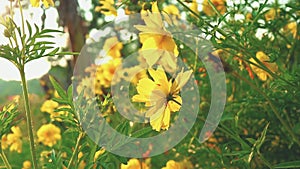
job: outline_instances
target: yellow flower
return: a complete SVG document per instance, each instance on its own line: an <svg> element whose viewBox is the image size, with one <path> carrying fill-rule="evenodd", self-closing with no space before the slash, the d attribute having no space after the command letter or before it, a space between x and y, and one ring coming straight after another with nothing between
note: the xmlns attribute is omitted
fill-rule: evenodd
<svg viewBox="0 0 300 169"><path fill-rule="evenodd" d="M50 6L54 6L54 4L53 0L42 0L43 3L46 8L48 8ZM40 0L30 0L31 5L34 7L39 7L40 5Z"/></svg>
<svg viewBox="0 0 300 169"><path fill-rule="evenodd" d="M276 16L276 9L272 8L265 14L265 17L266 21L274 20Z"/></svg>
<svg viewBox="0 0 300 169"><path fill-rule="evenodd" d="M130 159L127 163L127 165L123 164L121 164L121 169L149 169L149 167L143 162L141 162L137 159Z"/></svg>
<svg viewBox="0 0 300 169"><path fill-rule="evenodd" d="M175 5L171 4L173 5L169 5L163 8L163 11L170 15L173 15L178 17L179 19L180 17L180 13L178 9Z"/></svg>
<svg viewBox="0 0 300 169"><path fill-rule="evenodd" d="M135 102L144 102L146 107L150 107L146 113L146 117L150 117L150 124L154 130L159 131L162 129L166 130L169 128L171 112L176 112L180 109L182 102L181 98L179 94L180 90L187 82L192 74L192 70L183 72L183 70L179 73L175 79L168 80L165 71L160 67L155 70L151 68L148 71L152 79L148 78L144 78L139 81L137 85L137 90L138 94L133 96L132 101Z"/></svg>
<svg viewBox="0 0 300 169"><path fill-rule="evenodd" d="M165 29L163 21L157 6L157 2L152 3L152 12L148 11L147 10L147 14L142 17L146 25L135 25L135 28L142 32L139 35L141 44L142 42L141 54L145 59L147 63L150 67L157 63L161 64L165 67L169 67L174 70L176 67L176 58L179 53L175 42L172 37L172 34Z"/></svg>
<svg viewBox="0 0 300 169"><path fill-rule="evenodd" d="M113 37L106 39L106 40L104 44L103 49L107 54L109 56L113 58L117 58L121 57L121 52L120 52L123 47L123 44L120 42L119 42L117 37Z"/></svg>
<svg viewBox="0 0 300 169"><path fill-rule="evenodd" d="M278 67L275 63L271 63L269 62L270 60L269 56L267 56L264 52L260 51L259 50L256 54L256 58L270 70L273 72L276 72L278 68ZM251 64L250 66L255 74L263 81L266 81L268 76L271 78L270 74L264 70L259 68L256 66ZM250 61L256 64L259 64L252 58L251 57Z"/></svg>
<svg viewBox="0 0 300 169"><path fill-rule="evenodd" d="M223 15L226 11L226 0L211 0L212 3L218 12ZM214 16L216 14L212 7L211 6L208 0L204 0L202 6L203 4L203 11L206 15L210 16Z"/></svg>
<svg viewBox="0 0 300 169"><path fill-rule="evenodd" d="M52 111L54 112L50 113L50 118L59 122L62 122L62 119L58 117L63 116L67 116L68 114L68 112L66 111L62 111L56 112ZM64 105L62 106L60 106L56 109L69 108L70 108L70 106Z"/></svg>
<svg viewBox="0 0 300 169"><path fill-rule="evenodd" d="M107 16L113 15L117 16L117 12L115 7L114 6L114 0L99 0L100 6L97 6L95 9L96 12L100 12Z"/></svg>
<svg viewBox="0 0 300 169"><path fill-rule="evenodd" d="M5 112L3 111L7 112L11 112L15 107L15 105L14 104L10 104L12 105L4 106L2 111Z"/></svg>
<svg viewBox="0 0 300 169"><path fill-rule="evenodd" d="M100 90L101 90L102 87L110 87L112 80L114 74L116 69L121 64L122 60L121 58L115 58L117 59L112 59L110 60L106 63L98 66L96 70L95 80L94 81L95 92L97 95L99 89ZM100 92L99 90L99 94Z"/></svg>
<svg viewBox="0 0 300 169"><path fill-rule="evenodd" d="M46 100L41 107L41 109L39 109L43 112L46 112L50 114L54 112L54 111L59 105L58 103L52 100Z"/></svg>
<svg viewBox="0 0 300 169"><path fill-rule="evenodd" d="M182 168L179 162L177 162L173 160L169 160L166 165L166 167L161 168L164 169L182 169Z"/></svg>
<svg viewBox="0 0 300 169"><path fill-rule="evenodd" d="M147 76L146 70L145 70L141 67L138 65L139 66L135 66L126 68L122 68L121 70L116 72L117 73L117 77L121 79L123 79L132 83L135 85L137 84L140 79L148 77Z"/></svg>
<svg viewBox="0 0 300 169"><path fill-rule="evenodd" d="M94 158L94 163L99 157L99 156L105 153L105 149L103 148L100 149L100 150L95 153Z"/></svg>
<svg viewBox="0 0 300 169"><path fill-rule="evenodd" d="M161 168L164 169L190 169L194 168L191 162L185 159L186 160L180 161L182 162L177 162L173 160L169 160L166 165L166 167Z"/></svg>
<svg viewBox="0 0 300 169"><path fill-rule="evenodd" d="M38 140L38 142L42 142L45 145L51 147L57 143L57 141L61 139L61 132L59 128L52 124L48 124L41 126L37 132Z"/></svg>
<svg viewBox="0 0 300 169"><path fill-rule="evenodd" d="M31 169L31 162L28 160L27 160L23 162L23 168L21 169Z"/></svg>
<svg viewBox="0 0 300 169"><path fill-rule="evenodd" d="M8 145L7 135L3 135L1 139L1 147L4 151L4 149L8 148L9 144Z"/></svg>
<svg viewBox="0 0 300 169"><path fill-rule="evenodd" d="M194 0L191 2L190 9L197 14L199 14L198 8L198 4L196 0ZM193 14L192 15L193 17L197 17Z"/></svg>
<svg viewBox="0 0 300 169"><path fill-rule="evenodd" d="M19 153L23 152L22 151L22 142L21 137L22 139L22 133L19 127L15 126L14 125L11 129L12 133L8 134L7 137L7 142L10 146L10 151L17 151Z"/></svg>
<svg viewBox="0 0 300 169"><path fill-rule="evenodd" d="M289 23L284 27L284 31L287 33L292 34L295 39L297 36L297 23L295 22L291 22ZM300 36L297 37L300 38Z"/></svg>
<svg viewBox="0 0 300 169"><path fill-rule="evenodd" d="M246 22L247 21L251 21L253 16L252 17L252 13L247 13L245 17Z"/></svg>

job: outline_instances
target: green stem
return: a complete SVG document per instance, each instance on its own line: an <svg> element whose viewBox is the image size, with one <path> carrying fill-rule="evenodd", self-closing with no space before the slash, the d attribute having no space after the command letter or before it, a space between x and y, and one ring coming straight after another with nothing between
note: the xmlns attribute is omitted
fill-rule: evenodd
<svg viewBox="0 0 300 169"><path fill-rule="evenodd" d="M239 75L238 73L234 72L233 71L233 75L238 78L245 82L251 87L259 93L265 98L269 105L272 110L277 118L286 130L290 135L295 142L296 143L300 146L300 141L289 126L285 121L280 115L280 114L275 107L272 102L266 94L256 86L245 78Z"/></svg>
<svg viewBox="0 0 300 169"><path fill-rule="evenodd" d="M80 142L84 134L81 132L80 132L78 137L77 140L74 151L68 164L67 169L69 169L73 168L72 165L74 162L76 158L77 153L79 149Z"/></svg>
<svg viewBox="0 0 300 169"><path fill-rule="evenodd" d="M30 109L30 107L28 93L27 83L24 70L24 66L19 70L20 72L20 74L22 83L22 87L24 100L26 116L27 128L28 136L29 134L30 149L33 165L33 169L37 169L37 162L35 146L34 140L33 129L32 119Z"/></svg>
<svg viewBox="0 0 300 169"><path fill-rule="evenodd" d="M7 169L12 169L11 165L10 165L8 160L2 148L1 147L1 141L0 144L0 156L4 163Z"/></svg>

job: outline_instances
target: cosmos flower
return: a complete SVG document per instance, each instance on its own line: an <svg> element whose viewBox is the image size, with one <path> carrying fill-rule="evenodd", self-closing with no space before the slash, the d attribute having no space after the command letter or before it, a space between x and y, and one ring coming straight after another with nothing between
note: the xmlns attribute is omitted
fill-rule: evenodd
<svg viewBox="0 0 300 169"><path fill-rule="evenodd" d="M152 12L148 11L147 10L147 14L142 14L142 17L146 25L135 25L134 27L140 31L141 31L139 35L141 44L142 42L142 47L140 51L141 55L145 58L147 64L151 67L157 63L162 65L166 68L167 66L174 70L176 67L176 58L179 54L176 43L172 37L171 33L167 31L164 25L161 14L160 14L157 6L157 2L152 3Z"/></svg>
<svg viewBox="0 0 300 169"><path fill-rule="evenodd" d="M147 70L152 78L144 78L140 80L137 85L137 90L138 94L133 96L132 101L135 102L144 102L146 107L150 107L146 113L146 117L150 117L150 125L152 126L153 130L160 131L161 129L165 130L169 129L171 112L177 112L181 108L182 100L179 93L181 88L186 84L192 74L192 70L183 72L183 70L179 73L175 79L168 80L165 71L161 68L163 67L159 67L155 70L151 68Z"/></svg>

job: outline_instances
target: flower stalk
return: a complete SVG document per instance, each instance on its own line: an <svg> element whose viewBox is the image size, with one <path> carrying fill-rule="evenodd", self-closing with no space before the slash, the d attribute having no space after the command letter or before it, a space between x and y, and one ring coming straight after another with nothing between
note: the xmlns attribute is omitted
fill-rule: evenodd
<svg viewBox="0 0 300 169"><path fill-rule="evenodd" d="M71 169L72 168L72 164L73 164L76 158L76 156L80 146L80 142L83 137L84 133L80 132L78 137L77 140L73 153L71 158L68 164L67 169Z"/></svg>
<svg viewBox="0 0 300 169"><path fill-rule="evenodd" d="M0 144L0 156L4 164L7 169L12 169L12 168L3 150L1 147L1 141Z"/></svg>
<svg viewBox="0 0 300 169"><path fill-rule="evenodd" d="M20 70L19 70L21 78L22 87L24 100L25 108L26 117L27 127L27 131L29 136L30 148L31 155L33 164L33 168L36 169L37 167L36 153L34 140L33 129L32 119L31 114L29 101L28 92L27 83L24 70L24 66L22 66Z"/></svg>

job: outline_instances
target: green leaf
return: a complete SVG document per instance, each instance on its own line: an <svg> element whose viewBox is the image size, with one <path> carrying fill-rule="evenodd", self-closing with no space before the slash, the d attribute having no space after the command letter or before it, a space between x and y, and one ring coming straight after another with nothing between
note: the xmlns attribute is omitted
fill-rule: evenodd
<svg viewBox="0 0 300 169"><path fill-rule="evenodd" d="M59 96L68 103L67 100L68 99L67 95L64 90L58 82L51 76L49 76L49 78L55 90L57 91Z"/></svg>
<svg viewBox="0 0 300 169"><path fill-rule="evenodd" d="M133 133L131 136L132 137L138 138L143 137L152 132L153 131L152 127L149 126L149 127L144 128Z"/></svg>
<svg viewBox="0 0 300 169"><path fill-rule="evenodd" d="M274 168L281 168L279 169L284 168L284 169L291 168L300 168L300 161L292 161L290 162L286 162L275 165Z"/></svg>
<svg viewBox="0 0 300 169"><path fill-rule="evenodd" d="M60 98L52 98L52 100L60 104L67 104L68 106L69 102L67 100Z"/></svg>
<svg viewBox="0 0 300 169"><path fill-rule="evenodd" d="M265 140L268 127L270 123L268 123L265 127L262 133L261 132L261 137L256 141L255 145L258 151L262 145L263 144Z"/></svg>
<svg viewBox="0 0 300 169"><path fill-rule="evenodd" d="M54 50L47 54L45 55L48 56L55 56L59 50L59 48L55 48Z"/></svg>
<svg viewBox="0 0 300 169"><path fill-rule="evenodd" d="M32 30L31 26L27 20L26 19L26 23L29 31L29 36L30 38L32 34Z"/></svg>

